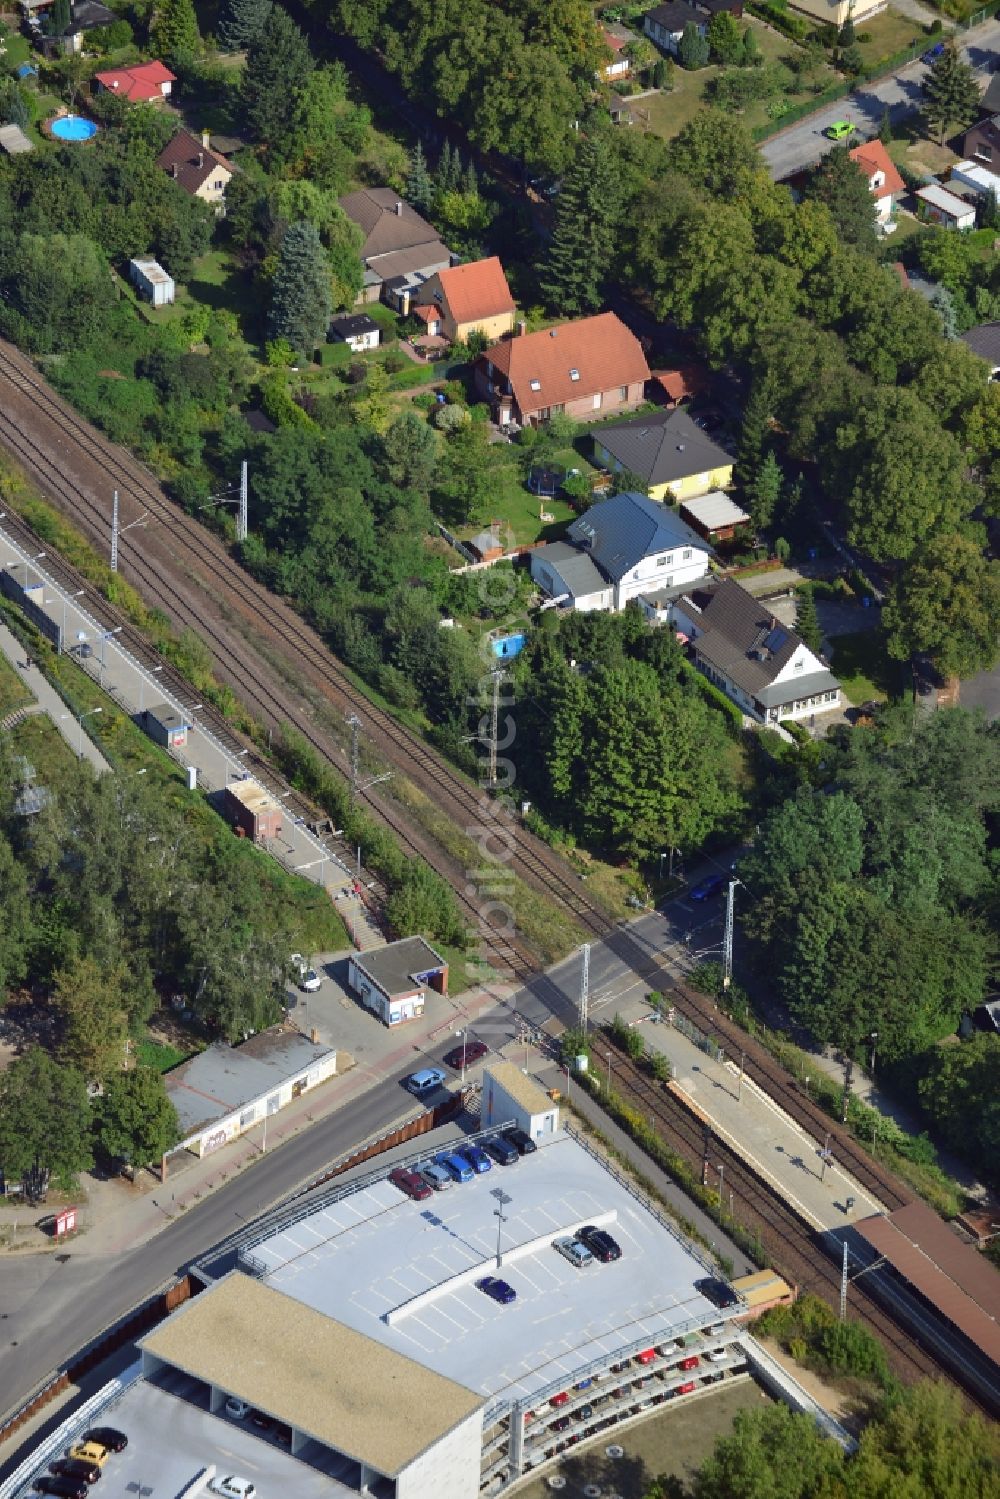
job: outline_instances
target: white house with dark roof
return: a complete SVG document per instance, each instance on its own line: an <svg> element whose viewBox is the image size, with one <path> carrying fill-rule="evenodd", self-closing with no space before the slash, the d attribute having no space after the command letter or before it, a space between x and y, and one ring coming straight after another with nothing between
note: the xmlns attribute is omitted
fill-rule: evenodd
<svg viewBox="0 0 1000 1499"><path fill-rule="evenodd" d="M825 664L794 631L778 622L765 602L756 599L732 578L696 586L678 596L647 595L641 603L649 619L674 625L690 646L693 661L703 673L748 715L759 723L768 724L834 711L841 703L840 685Z"/></svg>
<svg viewBox="0 0 1000 1499"><path fill-rule="evenodd" d="M621 493L595 504L569 526L565 540L545 545L530 553L531 576L555 603L580 612L624 609L629 601L652 589L683 586L707 576L712 547L673 511L637 493Z"/></svg>

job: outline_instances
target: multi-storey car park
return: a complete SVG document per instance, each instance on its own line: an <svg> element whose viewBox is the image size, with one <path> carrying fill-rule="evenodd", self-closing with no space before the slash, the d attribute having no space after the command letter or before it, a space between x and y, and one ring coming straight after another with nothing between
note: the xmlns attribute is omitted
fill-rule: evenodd
<svg viewBox="0 0 1000 1499"><path fill-rule="evenodd" d="M714 1385L748 1375L740 1296L723 1311L698 1289L712 1265L574 1132L560 1128L539 1138L537 1150L418 1201L404 1195L383 1172L263 1220L241 1245L237 1259L202 1262L207 1287L141 1341L141 1367L99 1419L127 1433L129 1446L107 1464L100 1484L103 1499L139 1493L156 1478L156 1491L194 1496L230 1474L252 1481L256 1497L365 1494L387 1499L471 1499L500 1493L580 1440L604 1432L613 1448L618 1429L669 1402L711 1395ZM607 1228L622 1247L620 1260L575 1268L551 1246L586 1223ZM489 1274L500 1275L517 1293L508 1306L492 1301L475 1283ZM551 1100L538 1088L536 1116L552 1109Z"/></svg>

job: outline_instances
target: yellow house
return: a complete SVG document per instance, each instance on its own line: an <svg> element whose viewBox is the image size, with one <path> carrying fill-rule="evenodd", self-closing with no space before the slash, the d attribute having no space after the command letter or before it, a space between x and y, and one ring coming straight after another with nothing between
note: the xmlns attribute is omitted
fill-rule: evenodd
<svg viewBox="0 0 1000 1499"><path fill-rule="evenodd" d="M884 0L789 0L791 9L822 23L828 23L840 28L850 16L856 24L866 20L877 12L885 9Z"/></svg>
<svg viewBox="0 0 1000 1499"><path fill-rule="evenodd" d="M634 475L645 484L652 499L669 503L682 502L731 486L734 459L681 409L670 412L657 412L622 423L599 427L591 432L597 458L609 471Z"/></svg>
<svg viewBox="0 0 1000 1499"><path fill-rule="evenodd" d="M471 332L477 332L493 342L511 333L514 325L515 305L501 264L497 256L456 266L434 273L420 289L418 303L411 310L426 323L429 334L443 336L453 343L466 342Z"/></svg>
<svg viewBox="0 0 1000 1499"><path fill-rule="evenodd" d="M209 132L203 132L200 139L185 130L179 130L157 158L157 164L191 195L209 204L220 216L224 211L226 190L233 175L233 168L225 157L211 147Z"/></svg>

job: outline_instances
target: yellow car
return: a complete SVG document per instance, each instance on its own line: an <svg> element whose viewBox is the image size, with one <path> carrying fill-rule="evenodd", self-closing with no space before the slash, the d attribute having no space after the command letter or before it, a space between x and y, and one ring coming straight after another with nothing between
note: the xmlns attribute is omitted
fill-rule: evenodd
<svg viewBox="0 0 1000 1499"><path fill-rule="evenodd" d="M111 1454L110 1449L92 1441L88 1441L77 1444L70 1449L69 1457L103 1468Z"/></svg>

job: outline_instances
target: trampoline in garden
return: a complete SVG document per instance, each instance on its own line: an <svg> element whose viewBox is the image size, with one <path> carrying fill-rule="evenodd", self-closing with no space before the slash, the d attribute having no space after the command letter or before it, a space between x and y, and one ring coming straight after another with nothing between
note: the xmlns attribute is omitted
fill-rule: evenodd
<svg viewBox="0 0 1000 1499"><path fill-rule="evenodd" d="M561 467L538 465L532 465L528 475L527 486L530 492L541 497L551 498L556 495L564 482L565 470Z"/></svg>
<svg viewBox="0 0 1000 1499"><path fill-rule="evenodd" d="M48 122L49 133L56 139L65 142L80 142L90 140L98 132L99 126L89 119L73 115L67 115L54 118Z"/></svg>

